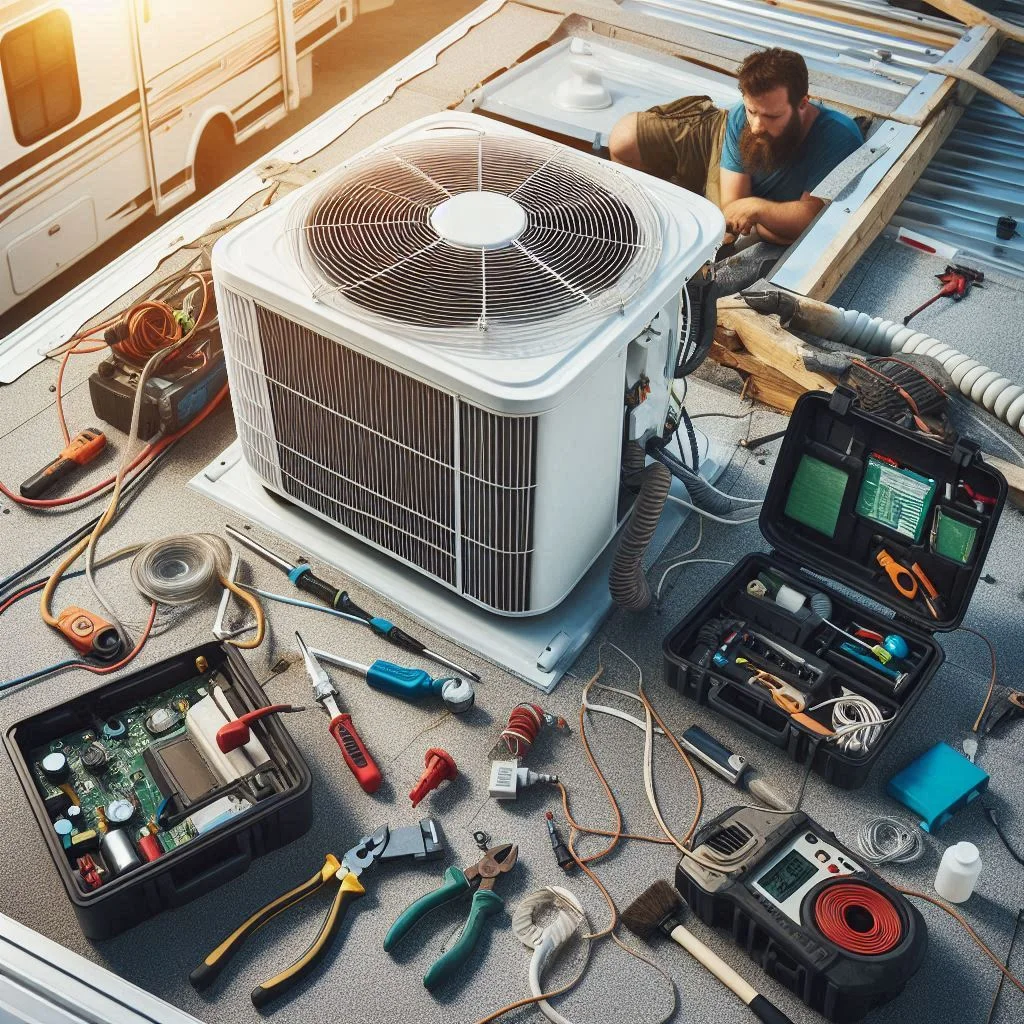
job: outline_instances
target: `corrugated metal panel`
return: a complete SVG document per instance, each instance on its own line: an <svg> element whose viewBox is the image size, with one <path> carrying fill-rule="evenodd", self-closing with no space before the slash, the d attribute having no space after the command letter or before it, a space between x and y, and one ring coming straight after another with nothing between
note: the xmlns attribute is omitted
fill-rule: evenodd
<svg viewBox="0 0 1024 1024"><path fill-rule="evenodd" d="M936 63L946 51L900 37L900 22L893 17L891 34L793 11L756 0L622 0L622 8L758 46L780 46L798 50L812 69L905 94L921 77L921 73L913 68L914 63ZM846 63L851 57L866 65L865 55L875 50L887 50L899 64L898 73L905 80L895 83L875 74L867 67ZM948 22L950 26L949 45L955 45L963 28Z"/></svg>
<svg viewBox="0 0 1024 1024"><path fill-rule="evenodd" d="M1024 118L989 97L979 94L966 110L948 140L938 152L892 220L893 225L906 226L1024 275L1024 237L1019 234L1007 242L997 239L996 224L999 216L1015 217L1024 232ZM988 76L1018 94L1024 94L1024 49L1006 48L989 68Z"/></svg>

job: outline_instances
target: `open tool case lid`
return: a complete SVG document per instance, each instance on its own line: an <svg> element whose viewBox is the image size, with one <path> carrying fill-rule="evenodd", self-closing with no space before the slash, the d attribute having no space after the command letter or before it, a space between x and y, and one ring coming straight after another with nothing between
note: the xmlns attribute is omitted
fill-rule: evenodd
<svg viewBox="0 0 1024 1024"><path fill-rule="evenodd" d="M759 529L779 557L838 582L892 610L896 616L929 632L951 630L960 626L982 570L1007 493L1005 477L983 461L978 444L962 437L951 444L902 428L857 408L852 391L840 387L831 395L821 392L806 393L796 402L759 516ZM880 549L909 570L916 562L939 594L941 604L932 615L921 583L913 600L899 591L876 557ZM911 577L899 574L906 591Z"/></svg>

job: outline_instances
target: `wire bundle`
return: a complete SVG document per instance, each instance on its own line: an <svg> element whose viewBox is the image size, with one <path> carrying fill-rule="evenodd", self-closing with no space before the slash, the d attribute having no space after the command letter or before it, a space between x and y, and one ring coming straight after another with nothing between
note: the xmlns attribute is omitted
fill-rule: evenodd
<svg viewBox="0 0 1024 1024"><path fill-rule="evenodd" d="M543 709L535 704L525 702L515 705L510 715L507 725L500 736L510 754L517 758L525 757L534 743L539 732L545 721Z"/></svg>
<svg viewBox="0 0 1024 1024"><path fill-rule="evenodd" d="M882 730L891 720L884 717L878 706L867 697L847 691L842 696L821 702L808 709L809 713L831 704L834 735L828 739L846 753L866 755L878 740Z"/></svg>
<svg viewBox="0 0 1024 1024"><path fill-rule="evenodd" d="M868 820L857 833L857 843L862 853L875 865L886 863L908 863L916 860L923 854L924 846L920 831L915 828L909 828L897 819L888 815Z"/></svg>
<svg viewBox="0 0 1024 1024"><path fill-rule="evenodd" d="M814 907L815 923L825 938L843 950L860 955L877 956L890 952L899 944L903 935L903 924L897 909L886 895L864 884L855 882L844 882L829 886L817 897Z"/></svg>
<svg viewBox="0 0 1024 1024"><path fill-rule="evenodd" d="M134 558L131 568L132 579L139 592L152 600L171 605L187 604L203 596L221 575L227 574L230 561L230 549L223 539L211 534L178 534L154 541L144 547Z"/></svg>

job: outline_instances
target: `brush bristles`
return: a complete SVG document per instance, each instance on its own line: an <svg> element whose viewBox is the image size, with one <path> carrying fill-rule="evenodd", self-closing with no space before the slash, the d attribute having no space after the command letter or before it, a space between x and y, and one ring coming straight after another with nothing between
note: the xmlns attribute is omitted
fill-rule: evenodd
<svg viewBox="0 0 1024 1024"><path fill-rule="evenodd" d="M622 912L622 922L632 932L641 938L648 938L661 927L667 919L676 917L681 906L681 898L671 884L661 879L653 884Z"/></svg>

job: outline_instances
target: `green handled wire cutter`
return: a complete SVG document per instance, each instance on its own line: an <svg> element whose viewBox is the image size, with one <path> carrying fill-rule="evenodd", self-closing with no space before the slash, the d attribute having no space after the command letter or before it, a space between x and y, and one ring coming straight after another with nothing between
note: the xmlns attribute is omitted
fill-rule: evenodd
<svg viewBox="0 0 1024 1024"><path fill-rule="evenodd" d="M323 865L311 878L273 900L248 918L226 937L190 975L190 981L197 990L205 989L213 982L247 938L280 913L322 890L334 880L339 884L320 930L304 953L291 965L253 990L250 996L255 1007L260 1008L279 996L311 971L322 958L338 931L349 905L366 894L360 878L364 871L378 862L436 859L444 853L445 846L432 819L425 818L417 825L391 830L385 825L363 839L339 860L332 854L327 854Z"/></svg>
<svg viewBox="0 0 1024 1024"><path fill-rule="evenodd" d="M489 849L478 863L464 870L451 866L444 872L444 882L439 888L427 893L405 910L388 931L383 944L386 951L392 950L405 934L427 914L438 907L473 892L468 918L457 940L429 969L423 979L425 987L431 991L457 973L469 958L482 933L485 921L504 910L504 900L493 891L496 878L512 869L518 858L518 847L510 843Z"/></svg>

